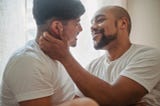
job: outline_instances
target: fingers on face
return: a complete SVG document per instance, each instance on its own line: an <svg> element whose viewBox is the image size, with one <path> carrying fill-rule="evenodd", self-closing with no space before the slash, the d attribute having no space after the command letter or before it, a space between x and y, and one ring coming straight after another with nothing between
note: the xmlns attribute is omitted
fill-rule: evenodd
<svg viewBox="0 0 160 106"><path fill-rule="evenodd" d="M42 36L41 36L39 40L39 45L42 50L46 51L47 50L46 47L47 49L50 44L46 38Z"/></svg>
<svg viewBox="0 0 160 106"><path fill-rule="evenodd" d="M48 50L56 47L60 44L55 43L55 41L51 40L49 40L47 36L41 36L39 40L39 44L41 49L44 50Z"/></svg>
<svg viewBox="0 0 160 106"><path fill-rule="evenodd" d="M39 41L40 48L44 51L46 51L46 52L50 50L56 49L60 49L62 47L67 46L68 48L68 43L65 37L63 37L63 41L55 38L51 36L48 32L44 32L42 36L40 36Z"/></svg>
<svg viewBox="0 0 160 106"><path fill-rule="evenodd" d="M44 32L43 34L43 38L47 40L47 41L55 44L59 44L63 41L61 40L60 40L56 38L55 38L47 32ZM64 39L63 35L60 35L62 39Z"/></svg>
<svg viewBox="0 0 160 106"><path fill-rule="evenodd" d="M47 32L44 32L42 37L48 41L49 41L54 38Z"/></svg>

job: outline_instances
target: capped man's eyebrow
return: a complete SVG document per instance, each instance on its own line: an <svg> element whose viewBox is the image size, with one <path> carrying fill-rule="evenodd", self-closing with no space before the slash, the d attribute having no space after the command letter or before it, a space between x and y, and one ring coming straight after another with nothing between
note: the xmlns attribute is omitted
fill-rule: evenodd
<svg viewBox="0 0 160 106"><path fill-rule="evenodd" d="M91 23L92 23L100 17L105 17L105 15L101 14L99 15L98 15L93 18L92 17Z"/></svg>

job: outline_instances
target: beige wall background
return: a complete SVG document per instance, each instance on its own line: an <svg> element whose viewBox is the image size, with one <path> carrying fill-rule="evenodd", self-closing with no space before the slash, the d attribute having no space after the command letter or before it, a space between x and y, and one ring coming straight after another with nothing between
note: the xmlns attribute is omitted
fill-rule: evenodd
<svg viewBox="0 0 160 106"><path fill-rule="evenodd" d="M130 13L132 20L132 30L131 35L130 37L132 42L135 43L142 44L155 47L159 49L160 49L160 0L128 0L127 3L127 8L129 13Z"/></svg>

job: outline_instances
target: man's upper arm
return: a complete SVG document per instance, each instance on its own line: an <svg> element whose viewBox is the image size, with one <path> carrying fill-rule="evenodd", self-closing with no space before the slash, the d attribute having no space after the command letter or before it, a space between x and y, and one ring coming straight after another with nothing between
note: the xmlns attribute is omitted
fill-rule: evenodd
<svg viewBox="0 0 160 106"><path fill-rule="evenodd" d="M20 106L55 106L53 105L52 96L47 96L49 97L45 97L31 100L19 102Z"/></svg>
<svg viewBox="0 0 160 106"><path fill-rule="evenodd" d="M6 80L5 78L6 83L9 87L10 88L12 93L15 95L15 99L19 102L23 101L38 100L40 100L36 98L42 98L47 97L54 94L54 90L50 81L50 73L48 73L43 65L41 66L40 62L32 57L27 55L23 55L23 56L17 58L17 59L13 66L10 67L7 74L6 75ZM41 100L45 100L47 99L43 99ZM47 72L44 72L45 71Z"/></svg>
<svg viewBox="0 0 160 106"><path fill-rule="evenodd" d="M141 100L142 97L146 94L147 94L148 91L141 85L133 80L128 78L124 76L120 76L113 85L113 89L114 93L117 97L115 98L117 98L117 102L122 102L122 104L124 100L125 102L128 101L128 103L135 103Z"/></svg>

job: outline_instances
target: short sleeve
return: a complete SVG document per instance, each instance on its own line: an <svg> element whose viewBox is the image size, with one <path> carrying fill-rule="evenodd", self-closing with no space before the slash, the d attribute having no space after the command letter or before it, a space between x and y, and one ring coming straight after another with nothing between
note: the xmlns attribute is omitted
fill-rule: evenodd
<svg viewBox="0 0 160 106"><path fill-rule="evenodd" d="M40 61L37 59L28 55L22 55L24 56L20 56L10 63L6 70L7 72L6 81L5 81L15 96L18 102L27 100L39 98L52 95L54 93L54 89L53 88L50 80L51 76L51 75L47 70L44 64Z"/></svg>
<svg viewBox="0 0 160 106"><path fill-rule="evenodd" d="M140 84L150 92L153 88L160 80L160 56L158 51L154 50L149 50L151 51L142 52L136 55L137 57L133 59L131 63L129 63L129 64L121 73L122 76L125 76L139 83Z"/></svg>

